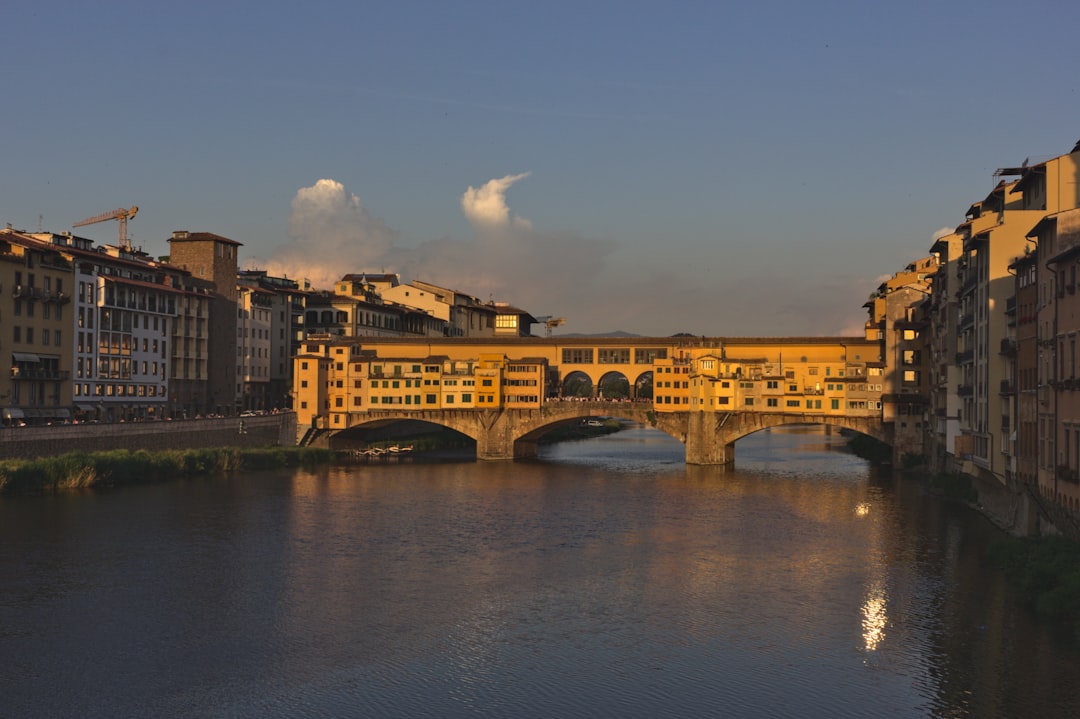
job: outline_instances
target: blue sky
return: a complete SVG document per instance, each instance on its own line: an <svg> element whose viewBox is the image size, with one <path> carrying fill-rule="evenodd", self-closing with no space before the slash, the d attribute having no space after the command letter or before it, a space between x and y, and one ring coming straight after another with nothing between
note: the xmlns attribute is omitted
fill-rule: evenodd
<svg viewBox="0 0 1080 719"><path fill-rule="evenodd" d="M716 2L530 2L258 3L58 2L9 3L0 13L5 38L0 80L6 104L0 123L0 221L27 230L67 231L80 219L120 207L141 207L128 229L135 245L165 255L172 230L212 231L243 243L241 264L321 280L348 272L394 271L568 320L562 332L632 331L642 334L781 335L850 334L861 330L866 296L887 275L927 252L934 231L961 223L965 209L992 189L995 168L1066 153L1080 137L1080 48L1075 35L1080 8L1076 2ZM99 242L116 242L115 222L78 229Z"/></svg>

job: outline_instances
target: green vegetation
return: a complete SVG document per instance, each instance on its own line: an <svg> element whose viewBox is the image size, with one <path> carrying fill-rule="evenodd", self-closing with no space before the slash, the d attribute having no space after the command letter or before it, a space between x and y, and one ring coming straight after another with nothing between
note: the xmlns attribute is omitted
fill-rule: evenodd
<svg viewBox="0 0 1080 719"><path fill-rule="evenodd" d="M1080 544L1060 537L1047 537L1036 540L1019 539L1010 537L995 542L990 549L990 555L1004 571L1025 602L1041 616L1068 626L1075 640L1080 641Z"/></svg>
<svg viewBox="0 0 1080 719"><path fill-rule="evenodd" d="M0 495L62 491L89 488L111 487L163 481L243 470L257 470L296 466L308 466L332 462L335 456L330 450L298 447L270 447L258 449L214 448L155 452L120 450L68 454L29 460L0 460Z"/></svg>

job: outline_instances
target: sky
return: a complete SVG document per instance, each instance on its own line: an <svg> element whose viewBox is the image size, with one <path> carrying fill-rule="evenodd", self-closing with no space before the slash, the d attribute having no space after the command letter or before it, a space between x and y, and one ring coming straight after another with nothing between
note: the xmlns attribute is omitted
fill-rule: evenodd
<svg viewBox="0 0 1080 719"><path fill-rule="evenodd" d="M1013 2L770 0L752 2L469 2L159 2L39 1L4 4L0 136L0 222L28 231L74 232L102 244L117 241L117 222L72 228L77 221L122 207L140 207L127 229L134 247L165 256L172 231L213 232L242 243L241 264L326 286L345 273L393 272L567 321L556 333L630 332L645 335L771 336L862 335L867 297L882 280L928 252L935 232L961 224L966 209L993 189L995 169L1068 153L1080 137L1080 4L1072 0Z"/></svg>

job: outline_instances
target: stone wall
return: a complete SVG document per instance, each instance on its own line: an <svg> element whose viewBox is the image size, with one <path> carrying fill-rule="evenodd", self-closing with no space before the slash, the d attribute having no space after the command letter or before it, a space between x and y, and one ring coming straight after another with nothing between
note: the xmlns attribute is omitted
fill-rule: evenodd
<svg viewBox="0 0 1080 719"><path fill-rule="evenodd" d="M227 446L246 447L291 446L296 444L296 414L290 412L254 417L101 424L66 425L47 427L0 428L0 459L29 458L67 453L117 449L146 450L191 449Z"/></svg>

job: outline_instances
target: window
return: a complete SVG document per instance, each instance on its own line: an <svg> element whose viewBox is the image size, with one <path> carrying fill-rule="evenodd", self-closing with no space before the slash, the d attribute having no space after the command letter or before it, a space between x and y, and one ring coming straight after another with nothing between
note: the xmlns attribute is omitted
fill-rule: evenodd
<svg viewBox="0 0 1080 719"><path fill-rule="evenodd" d="M767 398L767 406L770 407L778 407L778 399L776 398Z"/></svg>
<svg viewBox="0 0 1080 719"><path fill-rule="evenodd" d="M589 348L587 349L563 349L563 355L562 360L564 364L593 364L593 350Z"/></svg>
<svg viewBox="0 0 1080 719"><path fill-rule="evenodd" d="M629 348L601 348L598 355L599 363L604 364L629 364L630 360L630 352Z"/></svg>

